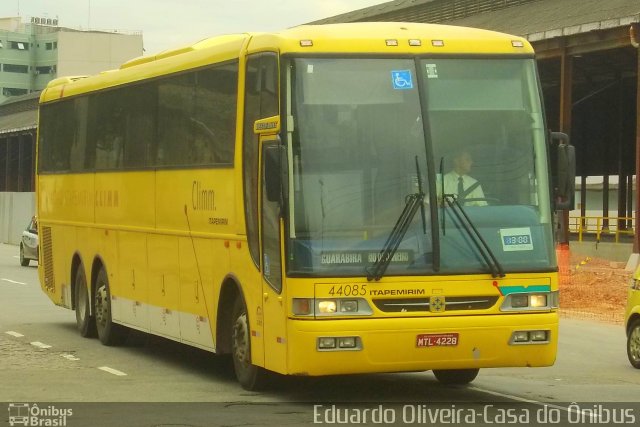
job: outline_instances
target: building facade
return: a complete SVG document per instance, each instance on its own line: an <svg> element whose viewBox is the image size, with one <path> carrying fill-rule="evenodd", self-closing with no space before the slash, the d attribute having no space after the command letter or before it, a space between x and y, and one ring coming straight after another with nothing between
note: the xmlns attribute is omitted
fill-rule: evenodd
<svg viewBox="0 0 640 427"><path fill-rule="evenodd" d="M20 17L0 18L0 102L11 96L23 95L44 89L49 81L59 76L96 74L102 71L115 68L130 59L142 55L142 34L104 31L81 31L58 26L57 20L33 18L27 23L23 23Z"/></svg>

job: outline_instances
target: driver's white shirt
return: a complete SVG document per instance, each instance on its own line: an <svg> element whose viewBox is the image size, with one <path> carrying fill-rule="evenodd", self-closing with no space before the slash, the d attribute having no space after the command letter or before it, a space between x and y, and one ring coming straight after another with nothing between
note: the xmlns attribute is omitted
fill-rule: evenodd
<svg viewBox="0 0 640 427"><path fill-rule="evenodd" d="M444 188L445 194L451 194L458 195L458 180L460 176L454 170L444 175ZM484 199L485 197L481 185L477 185L474 189L465 196L465 200L470 199ZM467 175L462 175L463 183L463 188L465 191L478 181ZM464 202L464 206L486 206L488 203L484 200L470 200ZM438 192L440 192L441 188L437 188Z"/></svg>

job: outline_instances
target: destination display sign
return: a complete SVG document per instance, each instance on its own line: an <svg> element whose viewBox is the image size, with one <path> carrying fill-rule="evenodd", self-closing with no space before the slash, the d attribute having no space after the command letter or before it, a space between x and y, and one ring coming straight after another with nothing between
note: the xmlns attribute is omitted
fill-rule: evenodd
<svg viewBox="0 0 640 427"><path fill-rule="evenodd" d="M382 255L379 251L328 251L321 253L321 265L360 265L373 263L381 259ZM398 250L391 258L390 262L393 263L405 264L413 261L413 251L406 251Z"/></svg>

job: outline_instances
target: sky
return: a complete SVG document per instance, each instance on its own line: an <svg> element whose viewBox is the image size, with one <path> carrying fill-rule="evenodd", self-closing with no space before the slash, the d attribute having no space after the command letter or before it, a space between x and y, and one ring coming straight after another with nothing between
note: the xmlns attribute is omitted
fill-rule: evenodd
<svg viewBox="0 0 640 427"><path fill-rule="evenodd" d="M20 16L27 21L32 17L57 18L60 26L83 29L142 31L145 54L154 54L164 50L190 44L214 35L244 32L274 31L386 2L390 0L117 0L0 0L0 17Z"/></svg>

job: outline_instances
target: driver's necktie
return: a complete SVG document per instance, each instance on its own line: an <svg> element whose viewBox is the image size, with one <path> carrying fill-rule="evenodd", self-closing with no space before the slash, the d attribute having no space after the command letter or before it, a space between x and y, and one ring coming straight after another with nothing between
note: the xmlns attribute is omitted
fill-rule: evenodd
<svg viewBox="0 0 640 427"><path fill-rule="evenodd" d="M457 189L458 199L458 200L461 204L464 203L464 187L463 178L461 175L458 179Z"/></svg>

